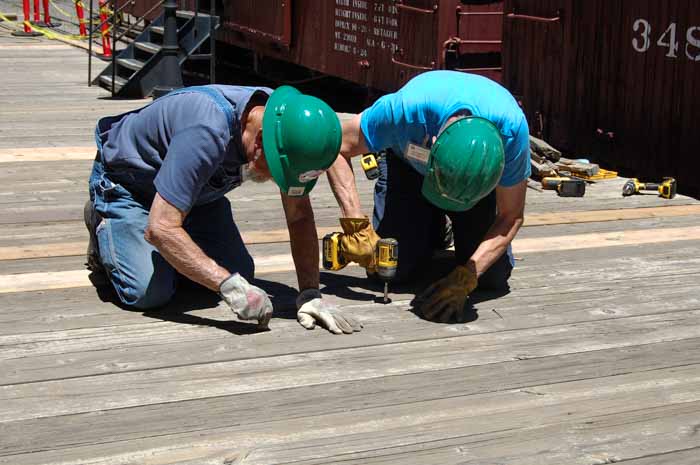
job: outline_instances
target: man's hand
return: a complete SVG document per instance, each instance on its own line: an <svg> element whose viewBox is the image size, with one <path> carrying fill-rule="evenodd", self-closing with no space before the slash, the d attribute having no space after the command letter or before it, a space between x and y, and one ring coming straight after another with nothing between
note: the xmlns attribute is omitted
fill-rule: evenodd
<svg viewBox="0 0 700 465"><path fill-rule="evenodd" d="M267 329L269 321L272 315L273 307L268 295L261 289L248 283L240 274L235 273L221 283L219 293L228 304L234 313L242 320L257 320L258 324L261 329Z"/></svg>
<svg viewBox="0 0 700 465"><path fill-rule="evenodd" d="M416 308L426 319L446 323L463 311L466 300L470 293L476 288L478 283L475 267L471 264L457 266L452 272L426 289L416 300Z"/></svg>
<svg viewBox="0 0 700 465"><path fill-rule="evenodd" d="M362 325L352 318L344 315L334 306L323 301L320 291L317 289L306 289L300 293L296 300L298 310L297 319L302 326L307 329L314 329L317 323L335 334L351 334L354 332L358 332L362 329Z"/></svg>
<svg viewBox="0 0 700 465"><path fill-rule="evenodd" d="M374 257L376 245L380 238L374 230L371 223L367 217L362 218L340 218L340 223L344 233L341 238L340 251L347 260L356 262L370 272L376 272L376 267Z"/></svg>

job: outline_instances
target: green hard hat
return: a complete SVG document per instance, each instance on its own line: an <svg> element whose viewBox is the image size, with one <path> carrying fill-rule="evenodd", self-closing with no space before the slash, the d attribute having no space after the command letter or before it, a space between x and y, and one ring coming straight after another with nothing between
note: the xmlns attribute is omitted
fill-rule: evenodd
<svg viewBox="0 0 700 465"><path fill-rule="evenodd" d="M318 177L333 164L339 153L342 136L340 122L335 112L322 100L303 94L293 87L283 86L273 92L266 105L263 117L262 139L265 157L272 176L281 191L290 196L300 196L307 195L315 185Z"/></svg>
<svg viewBox="0 0 700 465"><path fill-rule="evenodd" d="M502 174L504 166L504 146L500 133L494 124L483 118L468 116L452 123L440 134L431 150L426 174L422 187L422 194L433 204L442 209L452 211L467 211L495 188Z"/></svg>

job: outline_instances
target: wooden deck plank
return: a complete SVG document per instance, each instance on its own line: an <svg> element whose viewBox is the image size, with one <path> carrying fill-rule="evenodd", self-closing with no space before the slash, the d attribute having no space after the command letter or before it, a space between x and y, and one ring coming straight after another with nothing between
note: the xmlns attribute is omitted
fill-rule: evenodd
<svg viewBox="0 0 700 465"><path fill-rule="evenodd" d="M366 330L352 338L328 338L325 333L305 334L289 317L294 314L286 310L272 322L273 333L251 335L256 329L235 322L225 306L215 307L217 300L209 300L211 307L185 313L146 313L145 317L135 312L116 311L101 319L100 309L94 310L89 306L68 316L51 312L47 315L35 317L37 326L24 333L4 334L1 338L3 350L2 364L5 374L1 384L9 384L79 376L86 376L243 359L258 356L266 357L284 354L293 347L295 351L312 351L319 347L339 349L475 335L604 321L623 320L629 317L662 315L698 309L698 304L688 279L682 289L666 293L658 290L669 285L661 284L656 287L641 287L640 291L649 293L649 299L635 299L631 293L604 302L597 306L586 302L584 293L565 308L554 297L542 298L543 304L527 303L521 311L517 311L516 297L509 304L491 301L480 307L479 319L468 324L439 325L420 320L407 311L408 302L386 307L380 311L369 305L345 306L346 311L365 322ZM52 321L72 318L65 329L49 330ZM3 320L3 334L13 321L11 316ZM234 334L250 334L238 342ZM386 327L391 326L391 335L387 334ZM304 336L309 340L294 341ZM23 317L13 316L21 323Z"/></svg>
<svg viewBox="0 0 700 465"><path fill-rule="evenodd" d="M246 460L252 464L290 464L307 465L340 462L353 465L366 464L376 465L397 463L423 465L462 464L555 465L563 464L600 465L612 463L636 463L638 457L691 448L695 449L700 443L693 433L699 411L697 403L684 404L590 416L586 419L577 419L561 424L550 424L519 429L509 428L506 421L499 422L505 430L478 434L459 434L467 428L457 423L429 425L421 430L413 428L412 435L406 434L404 441L414 441L409 445L390 447L386 442L396 442L397 432L392 431L387 441L381 441L385 435L349 435L335 440L332 447L319 446L318 441L287 444L283 447L252 449ZM442 438L437 434L442 429Z"/></svg>
<svg viewBox="0 0 700 465"><path fill-rule="evenodd" d="M648 230L617 231L613 232L569 235L540 238L516 238L512 243L514 254L524 254L555 250L559 251L566 250L597 249L630 245L640 246L663 243L677 243L700 240L700 226L689 226L678 228L656 228ZM92 286L87 269L63 271L0 275L0 293L23 292L46 289L56 289ZM256 272L262 275L279 271L295 271L291 253L284 254L254 257L256 262ZM41 256L45 250L50 250L52 246L44 246L39 251L39 255L32 255L32 247L9 248L4 250L10 258L26 255L31 256ZM65 243L58 246L65 248Z"/></svg>
<svg viewBox="0 0 700 465"><path fill-rule="evenodd" d="M517 324L511 319L523 315L522 321L518 325L534 326L668 310L676 308L691 308L698 303L694 290L697 277L697 266L679 271L684 256L691 256L695 248L674 250L670 247L648 255L647 259L628 256L629 252L620 252L620 258L610 257L595 259L581 255L550 254L548 259L522 262L512 279L513 294L496 300L475 304L479 319L476 324L480 327L492 318L507 320L495 324ZM95 326L95 319L87 318L80 325L83 316L95 315L97 322L105 312L113 317L96 326L109 325L121 320L122 316L135 314L114 308L108 303L101 303L93 289L85 289L81 292L53 291L7 295L0 299L0 324L3 334L13 334L12 325L19 324L18 329L31 326L38 332L63 328L51 326L57 321L66 322L68 328L87 328ZM354 277L326 273L324 292L344 305L353 302L358 310L377 295L380 287ZM219 300L213 296L203 299L195 294L192 299L200 299L198 304L175 304L161 311L148 312L145 321L172 320L176 322L198 324L217 323L206 318L189 318L182 313L191 309L213 308ZM295 294L296 281L292 274L274 276L273 280L261 285L274 295L285 297L288 306ZM387 318L412 319L405 311L412 296L410 287L393 295L396 306L382 306L379 315L387 314ZM231 314L224 310L220 314L220 320L230 321ZM568 271L552 270L551 262L559 264ZM47 353L58 350L54 345L45 347ZM94 343L101 344L102 333L98 333ZM277 327L284 322L275 320L272 326ZM640 270L630 277L630 269ZM284 306L277 309L285 316ZM99 349L101 345L84 347ZM38 351L42 346L31 346ZM228 336L228 332L222 332L222 337ZM139 344L148 344L144 338ZM131 344L139 342L138 336ZM568 302L562 308L560 302ZM127 322L139 321L128 318ZM83 336L82 343L88 342Z"/></svg>
<svg viewBox="0 0 700 465"><path fill-rule="evenodd" d="M295 461L303 458L314 459L320 454L326 457L380 448L428 443L458 436L466 436L477 444L492 435L509 438L512 445L514 435L526 428L556 426L562 430L566 424L600 421L601 413L609 419L617 413L619 418L611 418L610 424L629 422L633 429L639 418L676 417L675 425L692 427L697 421L697 412L700 407L700 371L695 365L643 372L502 391L390 405L373 408L269 420L264 418L249 424L240 424L233 418L228 419L232 424L210 430L191 430L183 433L117 442L100 440L98 444L82 446L73 443L61 451L61 459L49 461L46 453L3 456L0 460L19 465L31 463L60 463L71 459L96 460L88 463L129 463L141 454L173 453L178 450L202 447L209 453L223 447L249 450L249 463L282 463L278 460L256 462L253 454L268 447L277 449L278 457L293 455ZM681 448L697 445L698 437L676 434L674 438ZM550 428L548 450L557 449L556 437ZM629 405L630 397L645 407L641 409ZM294 443L311 444L307 449L293 447ZM642 434L644 428L637 427L632 433ZM199 414L207 418L211 412L204 411ZM337 400L342 403L344 398L341 393ZM512 452L501 444L502 451ZM67 423L72 417L63 417ZM393 463L419 463L398 461Z"/></svg>
<svg viewBox="0 0 700 465"><path fill-rule="evenodd" d="M663 453L650 453L649 456L625 461L626 465L697 465L697 457L700 456L700 447L694 447L686 449Z"/></svg>
<svg viewBox="0 0 700 465"><path fill-rule="evenodd" d="M397 343L340 350L328 350L235 361L88 377L2 386L0 392L4 413L1 422L154 404L256 391L280 389L348 380L369 380L389 375L433 371L526 358L581 352L700 337L700 309L652 315L493 333L450 337L437 340ZM314 371L302 368L310 365L323 368ZM16 353L11 346L4 352Z"/></svg>
<svg viewBox="0 0 700 465"><path fill-rule="evenodd" d="M693 285L698 276L697 272L689 274L642 277L630 282L607 282L605 272L599 280L586 279L586 285L568 286L564 280L551 279L548 286L519 286L511 294L495 300L477 301L474 305L474 318L478 317L477 327L485 329L482 325L492 319L506 319L499 324L535 326L593 319L603 317L609 318L669 311L676 309L692 309L699 303L693 292ZM186 319L184 312L192 312L205 318L199 322L204 325L208 318L225 322L233 319L223 304L220 311L213 311L220 300L212 293L193 293L185 289L177 301L159 311L145 312L145 316L131 317L142 313L117 309L109 302L100 302L94 290L85 288L84 292L46 291L10 295L12 299L1 299L7 309L0 316L0 334L27 335L37 333L117 326L121 324L141 323L145 325L152 322ZM345 306L355 304L347 309L369 321L398 320L412 320L413 316L405 312L413 295L409 289L396 291L392 305L382 305L379 312L367 305L379 294L378 287L361 286L356 288L364 303L347 294L347 289L325 287L328 298ZM271 287L261 282L262 287L269 288L281 317L286 318L295 294L293 283L280 282ZM56 341L69 335L55 335ZM198 320L193 317L191 323L196 324ZM512 320L520 318L525 321L519 322ZM17 331L12 330L13 325L17 325ZM644 294L635 295L635 290ZM40 347L32 346L38 352Z"/></svg>
<svg viewBox="0 0 700 465"><path fill-rule="evenodd" d="M665 227L687 227L700 224L700 206L689 205L685 206L656 207L636 209L612 210L597 212L584 212L580 215L565 212L558 214L527 215L525 226L518 235L519 239L553 236L586 232L593 233L656 228L660 230ZM87 232L81 220L51 223L25 223L0 225L0 260L17 260L30 258L57 257L76 255L83 255L86 246ZM254 231L243 229L244 241L249 244L272 243L288 241L287 229L276 230ZM322 238L326 234L337 229L333 224L335 219L318 219L318 237ZM546 228L540 227L557 225L571 225L571 227ZM0 193L0 204L4 197Z"/></svg>
<svg viewBox="0 0 700 465"><path fill-rule="evenodd" d="M698 302L694 290L698 269L683 261L683 257L693 255L696 249L677 249L665 248L646 255L644 259L607 257L605 263L597 263L591 257L555 255L544 261L534 256L521 262L512 279L513 293L500 299L475 303L479 324L492 317L511 319L521 314L532 324L544 324L542 318L550 322L579 320L601 316L627 315L631 308L634 315L677 308L690 308ZM173 304L158 312L148 312L146 319L140 313L117 309L109 302L101 302L95 289L90 288L10 294L0 297L0 334L19 334L153 322L167 320L186 322L185 311L194 312L198 318L192 317L190 323L205 323L210 319L228 321L232 317L227 310L208 312L209 308L216 308L218 299L211 295L194 294L185 289ZM364 279L361 270L354 270L352 275L346 270L344 275L323 273L323 293L339 304L347 305L370 301L379 296L380 288ZM270 275L262 285L272 294L278 312L285 314L295 295L296 279L291 273ZM404 320L403 314L415 292L412 286L394 287L392 297L396 306L383 307L377 314ZM553 273L550 262L556 262L571 271ZM369 310L366 317L375 324L384 320ZM634 279L628 277L630 268L644 270L635 274ZM676 270L684 264L683 273ZM278 326L277 320L273 320L273 328ZM580 312L576 317L569 312ZM567 320L556 320L566 315ZM562 308L561 301L568 304Z"/></svg>
<svg viewBox="0 0 700 465"><path fill-rule="evenodd" d="M393 376L377 380L371 384L351 381L266 392L258 392L150 406L134 409L118 409L102 412L98 417L90 413L5 423L0 425L4 440L0 454L29 452L37 441L52 447L98 442L117 424L119 434L110 438L115 441L208 429L213 430L235 424L256 424L271 418L284 419L344 412L346 409L338 399L365 399L362 409L367 409L476 395L488 392L528 390L534 386L595 379L639 372L647 373L666 368L686 366L698 361L698 339L661 344L651 344L633 347L516 361L435 372ZM299 403L297 399L306 397L317 399L313 405ZM171 424L179 418L188 418L189 422L176 426ZM89 431L81 431L81 426L88 423L92 426ZM36 437L26 437L26 431L36 431Z"/></svg>

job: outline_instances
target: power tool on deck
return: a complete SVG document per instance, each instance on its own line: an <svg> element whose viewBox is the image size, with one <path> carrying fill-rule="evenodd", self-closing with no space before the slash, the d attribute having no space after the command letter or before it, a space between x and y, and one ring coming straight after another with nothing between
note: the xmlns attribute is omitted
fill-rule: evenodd
<svg viewBox="0 0 700 465"><path fill-rule="evenodd" d="M658 195L666 199L673 199L677 193L677 183L675 179L671 177L664 177L662 183L643 183L635 178L628 180L623 187L622 194L624 196L629 196L642 193L642 191L653 191L658 192Z"/></svg>
<svg viewBox="0 0 700 465"><path fill-rule="evenodd" d="M586 184L584 180L574 179L567 177L544 177L541 182L543 189L552 190L556 190L559 196L564 197L584 197L586 190Z"/></svg>
<svg viewBox="0 0 700 465"><path fill-rule="evenodd" d="M398 240L391 238L383 238L378 241L375 248L375 261L377 270L377 274L384 283L384 303L388 303L388 283L395 277L398 265ZM332 271L337 271L347 266L348 262L341 252L340 244L343 234L340 232L334 232L326 235L323 239L322 248L323 252L322 257L322 262L324 269Z"/></svg>

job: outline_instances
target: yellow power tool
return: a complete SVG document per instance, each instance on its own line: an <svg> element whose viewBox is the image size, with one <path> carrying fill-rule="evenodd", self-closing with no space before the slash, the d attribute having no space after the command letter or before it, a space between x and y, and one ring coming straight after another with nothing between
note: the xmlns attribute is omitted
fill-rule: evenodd
<svg viewBox="0 0 700 465"><path fill-rule="evenodd" d="M643 183L635 178L628 180L623 187L622 196L629 196L640 193L643 191L653 191L658 192L659 196L668 199L673 199L677 193L677 183L675 179L671 177L664 177L662 183Z"/></svg>
<svg viewBox="0 0 700 465"><path fill-rule="evenodd" d="M378 163L378 157L373 153L368 153L361 156L360 160L361 166L368 180L372 180L377 179L380 175Z"/></svg>
<svg viewBox="0 0 700 465"><path fill-rule="evenodd" d="M584 197L586 190L586 184L584 180L574 179L567 177L544 177L541 182L543 190L556 190L559 196L564 197Z"/></svg>
<svg viewBox="0 0 700 465"><path fill-rule="evenodd" d="M377 270L377 274L384 283L384 303L388 303L388 283L395 277L398 265L398 240L391 238L383 238L378 241L375 248L375 262ZM322 248L323 252L322 257L322 262L324 269L332 271L337 271L347 266L348 262L341 252L340 244L343 234L340 232L334 232L326 235L323 239Z"/></svg>
<svg viewBox="0 0 700 465"><path fill-rule="evenodd" d="M343 269L347 265L347 261L343 256L340 250L340 243L343 233L339 232L335 232L325 235L322 242L322 264L325 270L336 271Z"/></svg>
<svg viewBox="0 0 700 465"><path fill-rule="evenodd" d="M383 238L378 241L375 250L375 261L377 269L377 273L384 282L384 304L388 303L388 284L396 275L398 264L398 257L399 245L397 240L392 238Z"/></svg>

